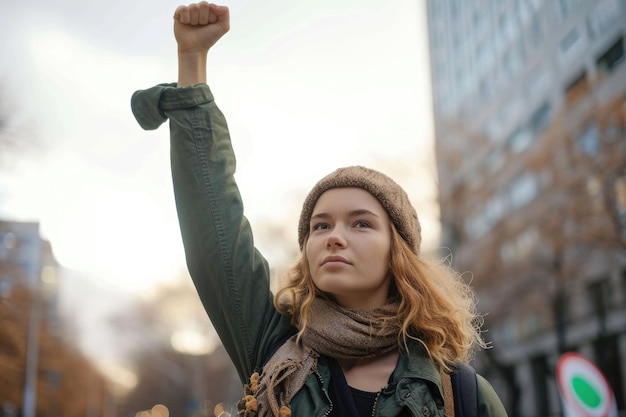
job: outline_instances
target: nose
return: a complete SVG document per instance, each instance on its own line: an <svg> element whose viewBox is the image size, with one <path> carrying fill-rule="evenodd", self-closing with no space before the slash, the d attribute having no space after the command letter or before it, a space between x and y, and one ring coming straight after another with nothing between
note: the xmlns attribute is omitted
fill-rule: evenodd
<svg viewBox="0 0 626 417"><path fill-rule="evenodd" d="M326 246L328 249L336 247L341 248L345 247L348 244L344 235L341 231L340 227L335 227L329 235L327 239Z"/></svg>

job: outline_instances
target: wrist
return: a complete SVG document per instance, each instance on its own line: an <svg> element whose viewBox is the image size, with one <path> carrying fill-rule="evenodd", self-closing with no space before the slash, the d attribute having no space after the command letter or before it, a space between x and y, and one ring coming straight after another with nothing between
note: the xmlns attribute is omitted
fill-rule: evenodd
<svg viewBox="0 0 626 417"><path fill-rule="evenodd" d="M200 52L192 52L186 51L184 52L178 51L178 87L188 86L202 83L206 83L207 55L208 51Z"/></svg>

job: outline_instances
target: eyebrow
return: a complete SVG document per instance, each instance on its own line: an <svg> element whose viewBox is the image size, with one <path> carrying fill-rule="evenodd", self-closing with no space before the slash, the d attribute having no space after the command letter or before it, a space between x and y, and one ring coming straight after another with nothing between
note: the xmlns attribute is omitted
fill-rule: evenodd
<svg viewBox="0 0 626 417"><path fill-rule="evenodd" d="M381 217L379 215L369 210L365 209L358 209L356 210L350 211L348 214L349 217L353 217L363 215L369 215L377 217ZM328 213L322 212L311 216L311 220L316 219L326 219L331 217L332 216Z"/></svg>

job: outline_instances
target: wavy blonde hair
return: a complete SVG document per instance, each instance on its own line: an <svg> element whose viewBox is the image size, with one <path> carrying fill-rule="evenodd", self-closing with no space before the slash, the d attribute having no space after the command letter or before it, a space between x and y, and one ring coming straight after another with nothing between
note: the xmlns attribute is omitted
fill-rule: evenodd
<svg viewBox="0 0 626 417"><path fill-rule="evenodd" d="M398 341L398 349L407 352L409 340L416 340L423 346L434 361L445 370L450 370L450 365L458 361L468 362L476 349L488 347L481 336L482 316L477 314L475 293L459 274L443 261L428 261L413 252L391 223L392 235L390 263L390 270L393 280L390 289L390 297L396 297L399 301L398 313L388 319L388 323L399 328ZM314 286L306 255L306 244L309 239L306 235L299 260L287 272L283 286L277 292L274 298L275 307L281 313L291 315L292 324L298 327L300 336L307 325L309 311L314 298L322 293Z"/></svg>

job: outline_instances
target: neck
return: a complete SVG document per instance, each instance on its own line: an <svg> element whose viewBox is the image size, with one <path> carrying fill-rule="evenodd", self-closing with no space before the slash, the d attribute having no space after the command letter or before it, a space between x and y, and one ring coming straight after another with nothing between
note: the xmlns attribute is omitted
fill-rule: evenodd
<svg viewBox="0 0 626 417"><path fill-rule="evenodd" d="M399 351L397 349L383 355L371 358L363 359L339 359L337 360L344 374L347 384L352 387L367 392L377 392L383 387L387 385L390 378L396 366L399 355Z"/></svg>
<svg viewBox="0 0 626 417"><path fill-rule="evenodd" d="M397 349L390 352L388 352L382 355L363 359L358 358L354 358L336 359L339 364L344 371L349 371L354 368L360 366L367 366L371 364L391 364L395 367L396 362L399 355L399 351Z"/></svg>

